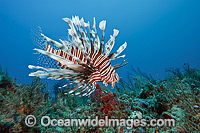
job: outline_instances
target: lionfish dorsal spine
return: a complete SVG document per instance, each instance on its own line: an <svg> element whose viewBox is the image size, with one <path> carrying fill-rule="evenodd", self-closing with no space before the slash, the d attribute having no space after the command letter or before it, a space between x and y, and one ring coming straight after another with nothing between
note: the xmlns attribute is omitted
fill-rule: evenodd
<svg viewBox="0 0 200 133"><path fill-rule="evenodd" d="M109 55L109 54L111 51L113 47L115 42L115 38L116 38L119 32L119 30L114 29L113 31L113 35L111 35L109 41L105 44L105 48L104 55Z"/></svg>

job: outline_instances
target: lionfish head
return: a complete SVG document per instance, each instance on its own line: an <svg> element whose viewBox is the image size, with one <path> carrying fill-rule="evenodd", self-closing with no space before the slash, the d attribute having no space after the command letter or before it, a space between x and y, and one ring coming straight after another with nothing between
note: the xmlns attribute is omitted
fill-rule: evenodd
<svg viewBox="0 0 200 133"><path fill-rule="evenodd" d="M115 29L113 31L113 35L110 36L110 38L106 44L104 44L105 33L106 21L104 20L99 23L99 27L103 32L101 40L97 34L95 17L93 24L92 29L89 22L85 23L83 18L79 19L80 17L76 16L71 18L72 19L66 18L62 19L67 22L70 27L68 30L68 32L71 37L69 40L60 40L60 42L51 39L43 34L41 34L44 40L41 45L45 47L42 49L35 49L39 54L44 55L50 59L42 60L42 63L47 64L45 67L41 66L37 66L29 65L29 69L41 69L37 71L30 73L29 76L36 76L42 78L46 78L58 80L65 79L73 80L74 81L61 87L65 87L72 84L76 84L73 90L70 91L66 94L71 94L83 96L88 96L95 90L96 86L96 82L103 82L107 86L108 82L112 84L112 88L114 88L115 83L119 81L119 75L114 71L117 69L127 64L126 59L121 63L111 67L110 61L123 57L124 59L125 55L117 56L126 48L127 44L126 42L122 45L121 45L117 51L111 54L110 53L114 45L117 36L119 31Z"/></svg>

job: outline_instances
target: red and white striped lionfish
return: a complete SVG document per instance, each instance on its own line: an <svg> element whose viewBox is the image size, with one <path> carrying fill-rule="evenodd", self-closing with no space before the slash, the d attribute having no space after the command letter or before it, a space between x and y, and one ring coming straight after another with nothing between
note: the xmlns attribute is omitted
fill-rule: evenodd
<svg viewBox="0 0 200 133"><path fill-rule="evenodd" d="M57 61L57 65L61 67L57 68L45 68L45 67L29 65L28 67L31 69L42 69L35 72L29 74L29 76L36 76L42 78L48 77L50 79L54 79L58 80L65 79L69 79L70 81L74 80L74 81L61 87L61 88L76 83L76 85L73 90L70 91L66 94L72 94L82 96L88 96L95 90L96 86L96 82L103 82L106 87L108 83L112 83L112 88L114 88L115 82L119 82L119 77L115 70L127 64L126 59L120 64L114 65L116 66L111 66L110 60L117 59L121 57L125 58L125 55L117 56L126 48L127 44L126 42L121 46L119 48L115 53L109 54L114 46L115 40L119 32L118 30L114 29L113 34L105 45L104 52L103 50L105 33L106 21L104 20L99 23L99 27L103 32L101 42L97 34L95 18L94 17L93 29L90 28L90 22L85 23L83 18L79 19L77 15L71 19L67 18L62 19L67 22L70 27L68 30L68 32L71 37L68 41L60 39L60 43L51 39L43 34L41 34L46 41L45 46L45 50L37 49L33 49L41 54L46 55L53 59Z"/></svg>

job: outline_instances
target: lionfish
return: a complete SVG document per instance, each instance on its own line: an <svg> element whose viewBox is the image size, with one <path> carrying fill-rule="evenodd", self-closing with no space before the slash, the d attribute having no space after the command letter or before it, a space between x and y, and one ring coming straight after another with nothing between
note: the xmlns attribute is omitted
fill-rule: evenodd
<svg viewBox="0 0 200 133"><path fill-rule="evenodd" d="M88 96L95 90L96 86L96 82L103 82L106 87L108 83L112 83L112 88L114 88L115 83L119 81L119 77L115 70L127 64L126 59L121 63L111 67L110 61L121 57L125 58L125 55L117 56L126 48L127 44L126 42L115 52L111 54L110 53L114 45L117 36L120 30L114 29L113 31L113 35L110 35L110 38L106 44L103 51L105 34L106 20L104 20L99 23L99 27L103 32L101 42L97 33L95 17L93 24L93 28L90 28L90 24L88 20L87 24L82 17L80 20L78 16L73 17L72 15L72 19L67 18L63 18L64 21L67 22L71 29L68 29L68 33L71 37L68 41L59 39L61 41L59 42L51 39L43 34L41 35L46 41L44 50L40 49L33 49L42 54L48 56L52 59L56 61L59 68L46 68L41 66L37 66L29 65L28 67L31 69L41 69L37 71L30 73L29 76L36 76L41 78L56 79L54 80L68 79L72 82L59 88L62 88L72 84L76 84L76 86L70 91L66 94L70 94L82 96Z"/></svg>

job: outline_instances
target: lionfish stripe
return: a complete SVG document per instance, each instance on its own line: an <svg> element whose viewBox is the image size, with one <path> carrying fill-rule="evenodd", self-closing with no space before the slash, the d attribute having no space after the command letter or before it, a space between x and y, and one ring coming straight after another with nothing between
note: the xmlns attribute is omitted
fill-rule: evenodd
<svg viewBox="0 0 200 133"><path fill-rule="evenodd" d="M44 36L47 40L49 42L50 42L60 49L64 50L66 52L71 56L76 59L79 60L79 59L74 56L72 56L74 55L70 53L66 46L59 43L47 37L43 34L40 35ZM51 52L52 54L51 50L47 51L47 52ZM48 47L51 45L47 45ZM50 49L54 49L52 47ZM48 50L48 48L46 49ZM61 51L57 51L59 52ZM61 53L59 53L59 54L60 54Z"/></svg>
<svg viewBox="0 0 200 133"><path fill-rule="evenodd" d="M76 93L74 94L77 95L77 93L81 93L79 92L85 88L85 86L89 85L90 84L86 81L83 80L81 81L76 85L74 89L69 92L69 94L73 93L79 89L80 88L82 89L80 90Z"/></svg>
<svg viewBox="0 0 200 133"><path fill-rule="evenodd" d="M81 95L83 96L88 96L91 91L94 90L94 89L95 88L93 84L92 87L88 88L85 92L85 93Z"/></svg>
<svg viewBox="0 0 200 133"><path fill-rule="evenodd" d="M81 95L81 96L85 96L89 90L93 87L93 85L88 87L87 87Z"/></svg>
<svg viewBox="0 0 200 133"><path fill-rule="evenodd" d="M50 52L51 47L49 43L47 43L46 50L48 52Z"/></svg>
<svg viewBox="0 0 200 133"><path fill-rule="evenodd" d="M70 94L74 92L78 89L82 87L82 85L78 84L80 85L78 85L72 90L67 93Z"/></svg>
<svg viewBox="0 0 200 133"><path fill-rule="evenodd" d="M68 61L64 59L64 58L59 56L46 51L38 49L33 49L35 50L42 54L46 55L52 58L53 59L54 59L59 62L63 65L65 65L71 69L73 70L80 71L81 71L81 67L83 67L77 64L75 64L71 61Z"/></svg>
<svg viewBox="0 0 200 133"><path fill-rule="evenodd" d="M65 52L61 50L57 51L53 49L50 45L47 45L47 47L51 47L46 49L51 49L56 52L50 52L53 53L57 53L55 54L64 58L64 59L68 59L70 61L74 62L74 64L78 64L75 62L77 62L81 65L85 67L90 70L91 69L93 69L87 65L86 66L86 62L81 60L77 57L76 56L77 51L80 51L81 53L81 51L77 49L75 51L73 48L69 51L70 53ZM60 65L61 67L65 66L67 65L61 64ZM83 55L82 52L81 54Z"/></svg>
<svg viewBox="0 0 200 133"><path fill-rule="evenodd" d="M87 84L83 87L82 88L79 92L75 93L75 95L78 95L82 93L86 90L88 89L89 85L89 83Z"/></svg>
<svg viewBox="0 0 200 133"><path fill-rule="evenodd" d="M63 88L70 85L77 83L75 82L71 82L71 83L63 85L64 86L62 86L58 88Z"/></svg>
<svg viewBox="0 0 200 133"><path fill-rule="evenodd" d="M108 74L106 75L104 80L105 80L107 83L109 79L112 79L112 71L114 70L110 69Z"/></svg>
<svg viewBox="0 0 200 133"><path fill-rule="evenodd" d="M109 68L108 66L106 70L102 72L102 77L109 76L108 74L109 74L111 70L111 66L109 66Z"/></svg>
<svg viewBox="0 0 200 133"><path fill-rule="evenodd" d="M99 55L95 61L94 59L94 65L97 66L98 66L98 64L102 62L105 58L104 56L100 55Z"/></svg>
<svg viewBox="0 0 200 133"><path fill-rule="evenodd" d="M82 86L81 84L81 87L78 88L81 88L81 90L85 88L86 84ZM80 91L79 91L74 94L75 95L79 95L80 93Z"/></svg>
<svg viewBox="0 0 200 133"><path fill-rule="evenodd" d="M86 96L88 96L93 92L95 91L95 87L93 86L91 90L87 92L89 93L86 94Z"/></svg>
<svg viewBox="0 0 200 133"><path fill-rule="evenodd" d="M75 37L75 39L78 44L80 49L83 53L85 56L86 54L86 58L89 62L92 67L93 67L92 64L92 62L90 62L90 59L87 53L85 51L84 53L84 48L82 43L81 42L81 41L78 36L75 29L73 24L71 20L68 18L63 18L63 20L67 22L71 28L70 32L71 30L71 34L70 35ZM79 21L78 16L76 20Z"/></svg>
<svg viewBox="0 0 200 133"><path fill-rule="evenodd" d="M100 72L103 73L105 70L106 69L109 67L111 67L111 64L107 61L108 62L104 62L100 68Z"/></svg>

